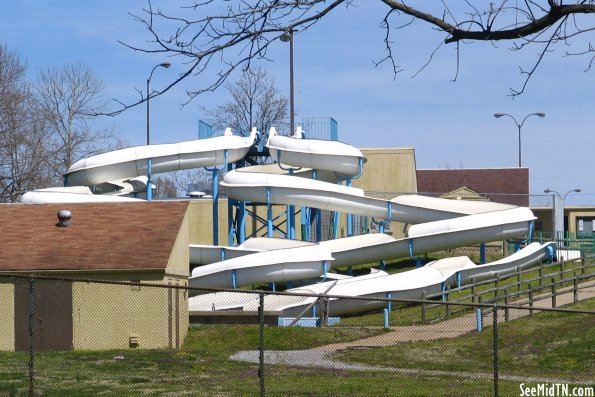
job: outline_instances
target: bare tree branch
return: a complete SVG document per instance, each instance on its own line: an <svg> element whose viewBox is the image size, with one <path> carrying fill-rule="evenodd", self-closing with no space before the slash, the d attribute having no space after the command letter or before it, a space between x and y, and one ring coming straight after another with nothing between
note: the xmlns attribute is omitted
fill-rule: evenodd
<svg viewBox="0 0 595 397"><path fill-rule="evenodd" d="M193 88L187 90L187 103L201 93L216 90L235 72L249 70L255 60L266 60L268 50L286 31L293 30L298 34L308 29L342 5L357 12L357 7L351 7L353 0L246 0L239 2L225 2L188 0L189 4L178 11L155 9L150 0L140 14L133 14L134 19L148 30L148 41L140 45L121 43L134 51L165 56L183 66L183 71L158 92L144 93L139 90L140 98L130 103L115 101L122 107L110 114L116 114L170 90L183 81L193 78L197 81ZM421 2L397 0L376 0L378 5L389 7L380 25L385 31L384 39L386 55L376 62L376 66L389 61L395 75L401 71L393 51L394 41L393 37L417 20L447 35L442 44L457 43L456 61L458 65L462 45L478 41L510 41L517 50L529 44L566 41L580 34L591 32L595 25L581 27L573 17L595 13L595 0L558 1L554 0L525 0L512 3L507 0L488 2L468 0L462 1ZM543 54L535 61L535 66L540 66ZM542 39L542 34L549 34L548 39ZM546 50L550 52L554 46L548 45ZM536 69L528 73L529 79ZM526 84L518 92L523 92Z"/></svg>

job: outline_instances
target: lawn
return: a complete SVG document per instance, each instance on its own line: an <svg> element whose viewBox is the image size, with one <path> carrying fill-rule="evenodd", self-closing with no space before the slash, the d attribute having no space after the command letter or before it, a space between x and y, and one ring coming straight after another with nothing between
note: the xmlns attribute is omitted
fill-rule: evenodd
<svg viewBox="0 0 595 397"><path fill-rule="evenodd" d="M260 336L258 326L205 326L192 326L181 350L135 350L43 352L35 353L35 395L46 396L253 396L259 394L258 365L228 360L230 356L241 350L257 350ZM333 356L337 360L383 367L389 371L365 371L304 367L296 365L267 365L264 370L267 396L437 396L484 396L493 394L492 328L487 325L482 333L475 332L456 338L404 343L389 347L342 351ZM520 380L506 380L505 375L575 381L592 381L595 377L595 316L591 314L542 313L498 325L498 334L501 395L519 395ZM383 333L380 313L342 319L340 327L310 328L286 328L268 327L264 329L265 348L272 350L300 350L340 342L345 342ZM0 396L28 396L28 356L24 353L1 352L0 357ZM395 310L391 315L392 321L414 322L417 307ZM586 310L595 310L595 298L572 306ZM448 374L430 371L462 371L468 375ZM404 319L409 310L410 318Z"/></svg>

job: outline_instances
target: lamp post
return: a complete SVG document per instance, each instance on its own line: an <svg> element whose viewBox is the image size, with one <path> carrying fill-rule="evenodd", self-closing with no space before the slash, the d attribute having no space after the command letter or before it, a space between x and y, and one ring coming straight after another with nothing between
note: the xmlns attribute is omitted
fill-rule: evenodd
<svg viewBox="0 0 595 397"><path fill-rule="evenodd" d="M279 38L283 42L289 42L290 46L290 135L294 135L295 131L294 110L294 68L293 45L294 41L293 39L295 30L291 29L285 33Z"/></svg>
<svg viewBox="0 0 595 397"><path fill-rule="evenodd" d="M556 239L564 237L564 202L567 196L572 192L579 193L581 192L581 189L573 189L568 191L563 195L554 190L547 188L543 192L547 194L552 193L553 213L554 238Z"/></svg>
<svg viewBox="0 0 595 397"><path fill-rule="evenodd" d="M150 94L150 83L152 76L154 72L158 67L169 68L172 64L168 62L164 62L154 66L149 75L146 82L146 146L150 145ZM146 197L148 201L152 201L152 185L151 181L152 167L152 159L148 159L147 186Z"/></svg>
<svg viewBox="0 0 595 397"><path fill-rule="evenodd" d="M503 116L507 116L511 118L517 126L518 130L518 167L521 168L521 130L526 120L531 116L538 116L542 118L545 117L545 113L539 112L529 114L523 119L521 123L517 122L516 118L509 114L505 113L495 113L494 116L495 118L499 118Z"/></svg>

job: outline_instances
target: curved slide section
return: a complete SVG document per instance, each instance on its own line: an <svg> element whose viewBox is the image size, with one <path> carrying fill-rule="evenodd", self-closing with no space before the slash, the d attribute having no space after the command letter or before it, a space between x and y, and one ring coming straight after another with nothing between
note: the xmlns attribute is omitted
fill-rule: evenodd
<svg viewBox="0 0 595 397"><path fill-rule="evenodd" d="M21 198L20 202L27 204L65 203L103 202L133 202L144 201L144 200L113 195L94 195L89 188L84 186L76 186L74 187L50 188L42 189L26 192Z"/></svg>
<svg viewBox="0 0 595 397"><path fill-rule="evenodd" d="M298 294L323 294L341 296L342 298L330 298L329 303L329 314L335 316L365 312L386 307L386 302L365 301L348 298L351 297L410 299L421 299L425 295L440 293L446 285L453 287L464 283L472 278L478 279L492 277L497 273L502 274L513 272L519 269L534 266L548 259L548 248L555 243L533 243L504 259L483 265L476 265L467 257L455 257L442 259L429 263L424 267L401 273L389 275L383 272L376 272L366 275L333 281L323 282L303 287L286 290L296 296L278 295L266 295L265 300L265 310L280 312L282 316L294 317L300 313L316 299ZM256 311L258 307L257 295L238 294L238 300L233 300L233 295L225 295L225 301L222 294L209 294L190 298L190 310L210 310L214 307L221 309L233 308L245 311Z"/></svg>
<svg viewBox="0 0 595 397"><path fill-rule="evenodd" d="M330 268L330 264L333 259L327 248L317 244L313 244L292 248L259 252L239 258L226 260L215 264L194 268L189 283L192 287L233 288L248 285L264 283L279 282L301 279L316 278L326 273Z"/></svg>
<svg viewBox="0 0 595 397"><path fill-rule="evenodd" d="M249 267L252 272L261 274L261 282L279 282L312 278L322 276L331 268L372 262L387 259L416 255L452 247L478 244L490 241L521 237L527 234L530 222L534 219L532 212L524 207L513 209L473 215L442 221L438 221L424 224L412 231L412 225L408 238L396 239L384 234L374 234L350 237L317 244L306 243L303 247L272 250L248 254L240 249L240 256L196 268L192 272L189 284L194 287L209 287L234 288L255 283L252 273L246 278L240 276L238 270ZM315 251L328 253L328 257L323 260L331 264L322 266L319 260L309 263L301 261L302 252ZM301 263L293 271L280 273L276 270L294 262ZM235 270L237 274L232 283L230 276Z"/></svg>
<svg viewBox="0 0 595 397"><path fill-rule="evenodd" d="M256 137L256 129L253 129L249 137L243 137L232 135L231 130L227 129L225 135L208 139L188 141L179 143L140 146L113 151L79 160L71 166L65 176L65 185L70 186L88 186L118 179L131 178L148 174L148 160L152 161L152 173L159 173L212 166L237 161L246 156Z"/></svg>
<svg viewBox="0 0 595 397"><path fill-rule="evenodd" d="M514 208L513 206L487 202L479 204L473 203L468 207L468 202L418 196L414 195L398 196L389 201L365 196L362 189L344 186L321 181L287 175L231 171L225 175L220 185L223 191L231 198L236 200L287 205L304 206L326 210L338 211L357 215L373 217L379 219L390 219L401 222L413 224L453 218L458 216Z"/></svg>
<svg viewBox="0 0 595 397"><path fill-rule="evenodd" d="M324 171L332 171L345 177L352 177L360 174L365 158L360 150L350 145L336 141L313 139L301 139L301 129L299 126L295 137L282 136L277 134L275 128L271 128L266 145L268 147L271 157L280 164L285 164L300 168L307 168Z"/></svg>

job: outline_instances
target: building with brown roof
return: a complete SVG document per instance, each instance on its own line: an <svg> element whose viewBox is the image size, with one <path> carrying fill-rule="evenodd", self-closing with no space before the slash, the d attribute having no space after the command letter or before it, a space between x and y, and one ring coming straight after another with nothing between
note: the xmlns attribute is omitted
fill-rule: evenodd
<svg viewBox="0 0 595 397"><path fill-rule="evenodd" d="M34 293L27 278L0 278L0 302L13 310L3 310L0 316L0 350L25 350L28 345L28 320L32 295L36 322L35 348L54 350L123 348L132 347L154 348L179 346L185 335L188 325L187 293L159 287L165 285L186 286L189 272L188 262L189 228L187 216L188 202L172 202L49 204L34 205L12 204L0 205L0 270L1 274L31 275L102 280L112 282L131 282L135 284L91 283L56 280L34 280ZM70 210L70 225L61 228L57 214L61 210ZM145 282L156 287L144 286Z"/></svg>

